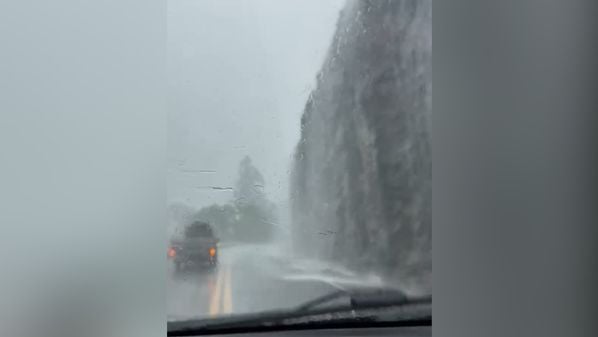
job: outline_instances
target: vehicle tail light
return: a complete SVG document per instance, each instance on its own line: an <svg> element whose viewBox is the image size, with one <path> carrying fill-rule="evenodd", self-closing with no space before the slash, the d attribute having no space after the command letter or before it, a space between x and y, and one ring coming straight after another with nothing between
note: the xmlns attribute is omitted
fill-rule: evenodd
<svg viewBox="0 0 598 337"><path fill-rule="evenodd" d="M215 247L211 247L209 250L209 254L212 258L213 257L216 255L216 249Z"/></svg>
<svg viewBox="0 0 598 337"><path fill-rule="evenodd" d="M176 256L176 251L175 249L171 247L170 249L169 247L168 253L168 257L173 258Z"/></svg>

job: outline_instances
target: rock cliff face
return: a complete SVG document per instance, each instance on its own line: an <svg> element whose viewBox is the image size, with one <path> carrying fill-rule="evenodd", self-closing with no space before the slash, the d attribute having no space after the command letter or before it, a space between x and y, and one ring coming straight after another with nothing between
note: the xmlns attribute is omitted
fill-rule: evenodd
<svg viewBox="0 0 598 337"><path fill-rule="evenodd" d="M430 0L373 0L369 1L349 1L341 13L329 52L304 110L300 142L297 146L293 165L291 191L293 243L296 252L337 262L361 272L373 272L383 275L388 281L412 291L431 292L431 152L430 137L432 106L432 5Z"/></svg>

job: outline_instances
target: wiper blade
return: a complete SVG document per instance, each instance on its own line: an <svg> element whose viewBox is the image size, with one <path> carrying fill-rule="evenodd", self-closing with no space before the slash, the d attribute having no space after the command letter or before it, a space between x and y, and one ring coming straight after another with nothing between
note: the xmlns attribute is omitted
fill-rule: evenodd
<svg viewBox="0 0 598 337"><path fill-rule="evenodd" d="M349 302L348 306L352 309L357 309L387 306L406 305L421 302L431 301L431 296L412 298L408 297L405 293L399 290L391 288L358 288L356 289L342 289L325 295L305 303L296 308L296 312L308 312L319 306L344 298L348 298Z"/></svg>
<svg viewBox="0 0 598 337"><path fill-rule="evenodd" d="M230 333L248 331L261 331L361 327L408 326L431 326L431 296L412 298L397 290L387 289L358 289L356 290L340 290L305 303L291 310L272 311L253 314L207 319L183 322L168 322L168 336L196 335L219 333ZM322 305L341 298L349 298L349 304L321 307ZM423 304L423 309L411 310L403 310Z"/></svg>

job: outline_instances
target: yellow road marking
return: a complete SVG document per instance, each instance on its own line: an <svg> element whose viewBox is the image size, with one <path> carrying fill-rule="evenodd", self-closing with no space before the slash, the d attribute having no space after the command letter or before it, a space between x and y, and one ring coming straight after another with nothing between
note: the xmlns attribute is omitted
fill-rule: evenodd
<svg viewBox="0 0 598 337"><path fill-rule="evenodd" d="M210 309L210 316L215 316L219 314L220 312L221 294L222 290L221 287L223 273L219 272L217 278L216 285L211 294Z"/></svg>
<svg viewBox="0 0 598 337"><path fill-rule="evenodd" d="M223 310L225 314L229 314L232 313L232 302L231 281L231 273L230 268L229 266L226 270L225 275L225 282L223 300Z"/></svg>

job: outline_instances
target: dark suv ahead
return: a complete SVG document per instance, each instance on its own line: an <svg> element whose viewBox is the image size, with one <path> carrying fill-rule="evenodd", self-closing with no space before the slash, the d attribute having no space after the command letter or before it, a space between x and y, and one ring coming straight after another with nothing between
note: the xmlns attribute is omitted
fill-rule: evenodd
<svg viewBox="0 0 598 337"><path fill-rule="evenodd" d="M197 221L186 227L183 239L172 239L168 252L168 257L174 262L176 271L180 271L187 268L206 268L213 271L218 263L218 249L217 244L219 240L215 236L209 223Z"/></svg>

